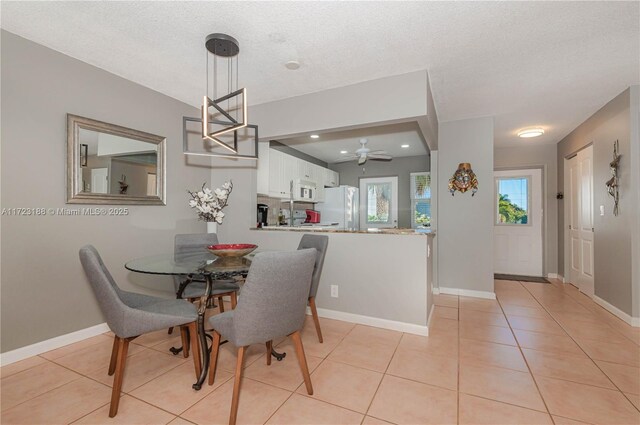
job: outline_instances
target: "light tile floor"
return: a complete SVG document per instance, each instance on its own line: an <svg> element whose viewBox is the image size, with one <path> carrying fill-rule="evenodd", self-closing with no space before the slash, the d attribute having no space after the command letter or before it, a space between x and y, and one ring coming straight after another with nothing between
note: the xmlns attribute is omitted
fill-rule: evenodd
<svg viewBox="0 0 640 425"><path fill-rule="evenodd" d="M497 301L442 295L434 296L436 305L428 338L321 318L325 342L319 345L310 317L304 327L303 338L315 393L307 396L292 346L289 340L279 340L278 350L289 353L285 360L266 367L263 345L252 347L247 354L238 422L257 424L458 424L640 424L640 329L626 325L572 287L555 281L550 284L495 281ZM113 335L105 334L1 368L1 424L105 423L134 424L227 424L230 405L235 361L234 347L223 345L215 384L197 392L190 389L195 377L191 361L168 353L168 347L180 344L180 337L162 331L136 339L130 350L119 413L115 419L107 418L111 379L106 373Z"/></svg>

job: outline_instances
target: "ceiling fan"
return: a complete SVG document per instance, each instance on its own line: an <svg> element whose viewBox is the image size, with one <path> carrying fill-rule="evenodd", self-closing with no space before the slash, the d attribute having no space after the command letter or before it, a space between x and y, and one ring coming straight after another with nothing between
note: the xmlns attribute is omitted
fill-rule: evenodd
<svg viewBox="0 0 640 425"><path fill-rule="evenodd" d="M382 161L391 161L393 157L385 151L381 150L371 151L366 145L368 141L366 138L362 138L359 142L362 146L354 152L344 156L334 162L338 163L350 161L357 160L359 166L360 165L364 164L368 159Z"/></svg>

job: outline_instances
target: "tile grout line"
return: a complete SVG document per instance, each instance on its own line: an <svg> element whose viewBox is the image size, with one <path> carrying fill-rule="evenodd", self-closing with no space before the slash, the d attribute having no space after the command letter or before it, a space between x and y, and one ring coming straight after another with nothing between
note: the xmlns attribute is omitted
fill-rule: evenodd
<svg viewBox="0 0 640 425"><path fill-rule="evenodd" d="M367 417L372 404L376 397L383 380L387 376L387 372L392 361L397 351L399 346L402 339L405 334L406 333L402 332L393 353L388 362L384 372L382 372L382 376L371 399L365 412L364 417ZM388 376L393 376L392 374Z"/></svg>
<svg viewBox="0 0 640 425"><path fill-rule="evenodd" d="M522 285L524 288L547 313L552 319L555 322L560 326L567 335L583 352L593 364L611 383L616 389L636 410L640 411L640 410L629 398L616 384L600 367L595 360L598 360L591 357L584 349L579 343L563 325L559 322L556 319L544 305L535 297L531 291ZM552 379L556 379L574 383L582 385L585 385L597 388L604 388L598 386L577 382L556 378L550 378ZM617 363L609 362L614 364L625 365L621 363ZM555 288L562 291L563 293L564 291L558 288ZM609 389L611 392L616 390ZM568 295L562 294L564 296Z"/></svg>
<svg viewBox="0 0 640 425"><path fill-rule="evenodd" d="M555 424L555 420L554 420L552 415L537 382L529 364L522 350L511 325L503 308L502 309L502 304L496 296L496 301L497 301L507 322L512 335L518 344L518 349L526 365L530 375L538 392L539 396L542 401L545 408L553 424ZM523 286L520 282L517 283Z"/></svg>

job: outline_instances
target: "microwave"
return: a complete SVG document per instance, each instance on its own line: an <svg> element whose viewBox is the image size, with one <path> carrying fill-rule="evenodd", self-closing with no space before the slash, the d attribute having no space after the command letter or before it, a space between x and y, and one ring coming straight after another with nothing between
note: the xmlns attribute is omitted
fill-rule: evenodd
<svg viewBox="0 0 640 425"><path fill-rule="evenodd" d="M315 202L316 196L316 186L315 182L303 180L294 180L292 184L292 197L294 201L298 201Z"/></svg>

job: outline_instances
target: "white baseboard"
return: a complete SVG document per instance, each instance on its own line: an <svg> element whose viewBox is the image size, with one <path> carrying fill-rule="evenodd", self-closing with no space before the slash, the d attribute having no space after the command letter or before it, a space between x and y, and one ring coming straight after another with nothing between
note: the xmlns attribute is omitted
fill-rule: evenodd
<svg viewBox="0 0 640 425"><path fill-rule="evenodd" d="M593 300L602 307L625 322L633 327L640 327L640 317L633 317L614 306L597 296L593 294Z"/></svg>
<svg viewBox="0 0 640 425"><path fill-rule="evenodd" d="M471 297L487 299L496 299L496 296L494 292L482 291L463 289L457 288L439 287L439 293L442 294L457 295Z"/></svg>
<svg viewBox="0 0 640 425"><path fill-rule="evenodd" d="M433 288L432 289L432 293L435 294L440 294L440 289L439 287L435 287Z"/></svg>
<svg viewBox="0 0 640 425"><path fill-rule="evenodd" d="M0 354L0 365L4 366L24 359L50 351L104 333L110 330L106 323L102 323L94 326L56 337L20 348Z"/></svg>
<svg viewBox="0 0 640 425"><path fill-rule="evenodd" d="M325 318L338 320L375 327L397 331L424 336L428 336L428 326L424 326L420 325L367 316L320 308L317 308L318 316ZM310 314L310 310L307 308L307 314Z"/></svg>
<svg viewBox="0 0 640 425"><path fill-rule="evenodd" d="M564 282L564 280L563 276L556 273L548 273L547 276L549 278L558 279Z"/></svg>

